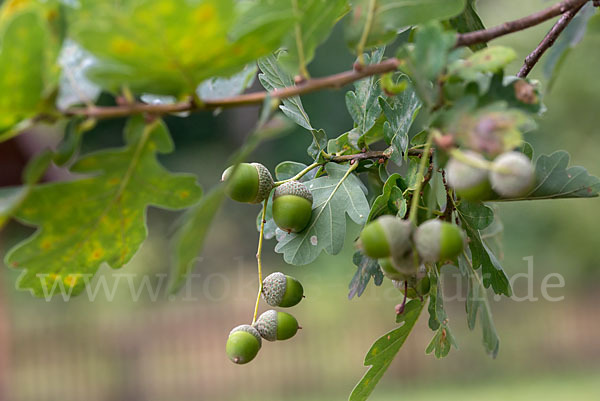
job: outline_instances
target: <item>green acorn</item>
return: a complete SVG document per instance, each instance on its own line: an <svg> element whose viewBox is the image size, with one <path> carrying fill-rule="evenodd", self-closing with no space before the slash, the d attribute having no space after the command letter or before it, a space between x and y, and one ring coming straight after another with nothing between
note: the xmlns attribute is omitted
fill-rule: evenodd
<svg viewBox="0 0 600 401"><path fill-rule="evenodd" d="M416 231L414 239L416 248L419 254L425 262L435 262L453 259L463 251L465 243L464 233L457 225L435 219L427 221L419 226Z"/></svg>
<svg viewBox="0 0 600 401"><path fill-rule="evenodd" d="M461 198L473 201L490 199L493 194L488 177L488 171L473 166L455 158L451 158L445 167L449 184ZM471 159L475 162L486 162L485 158L476 152L470 151L463 151L464 157Z"/></svg>
<svg viewBox="0 0 600 401"><path fill-rule="evenodd" d="M283 307L291 307L296 305L303 299L303 288L300 282L296 279L279 272L268 275L263 281L262 288L262 296L269 305Z"/></svg>
<svg viewBox="0 0 600 401"><path fill-rule="evenodd" d="M274 221L279 228L288 232L299 232L305 229L311 220L313 197L309 189L302 183L298 181L289 181L277 187L274 192L272 209Z"/></svg>
<svg viewBox="0 0 600 401"><path fill-rule="evenodd" d="M273 310L268 310L259 316L254 326L262 338L268 341L285 340L294 336L299 328L297 320L291 315L285 312L280 312Z"/></svg>
<svg viewBox="0 0 600 401"><path fill-rule="evenodd" d="M394 216L388 215L384 215L369 223L361 231L357 245L363 252L367 256L374 259L390 257L399 258L403 257L405 253L411 249L410 238L413 228L411 223Z"/></svg>
<svg viewBox="0 0 600 401"><path fill-rule="evenodd" d="M494 168L490 174L491 183L493 190L503 197L507 198L520 197L527 194L532 188L535 181L535 170L529 158L522 153L514 151L504 153L497 157L493 163Z"/></svg>
<svg viewBox="0 0 600 401"><path fill-rule="evenodd" d="M267 197L274 186L272 177L268 169L260 163L240 163L235 171L234 175L231 176L235 166L230 166L223 172L221 180L226 182L225 189L226 194L232 199L239 202L256 204L261 202Z"/></svg>
<svg viewBox="0 0 600 401"><path fill-rule="evenodd" d="M255 328L249 325L242 325L235 327L230 333L226 345L226 353L231 361L237 364L244 364L249 362L254 359L261 347L262 341L260 334Z"/></svg>

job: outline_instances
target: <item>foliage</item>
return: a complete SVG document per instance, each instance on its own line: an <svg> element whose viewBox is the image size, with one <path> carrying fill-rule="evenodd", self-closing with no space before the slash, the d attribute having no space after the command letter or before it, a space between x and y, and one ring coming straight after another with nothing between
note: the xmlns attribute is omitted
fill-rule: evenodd
<svg viewBox="0 0 600 401"><path fill-rule="evenodd" d="M466 311L468 328L474 329L479 319L485 352L496 357L500 342L487 298L489 289L496 295L512 296L510 281L485 234L499 224L491 206L492 202L598 197L600 180L582 167L569 165L569 153L560 150L538 157L532 165L531 186L514 197L490 193L486 198L469 200L457 195L447 180L448 160L463 157L467 149L483 156L473 167L488 173L501 173L492 161L498 154L517 150L533 161L534 148L523 139L544 113L543 91L538 82L506 73L517 52L508 47L488 45L487 40L457 42L473 31L486 32L473 0L431 0L420 2L400 0L253 0L139 0L62 2L58 1L4 1L0 9L0 142L21 134L23 129L42 122L64 127L64 137L55 150L45 150L28 162L20 187L0 188L0 228L13 218L38 230L8 253L5 264L22 271L17 286L38 296L81 293L103 262L116 269L125 266L146 239L146 208L187 209L179 218L177 233L173 236L170 293L178 292L190 275L224 199L223 183L210 188L204 197L194 175L169 173L158 162L157 155L174 152L174 145L161 116L171 113L183 118L193 111L251 104L262 105L259 123L229 162L234 166L246 160L256 147L295 124L309 132L313 140L306 150L311 164L284 160L274 169L274 187L296 179L304 184L312 196L312 217L306 228L296 233L281 231L273 219L273 194L264 202L257 218L259 279L263 240L276 239L275 251L290 265L310 265L323 251L335 256L345 245L347 218L361 226L386 214L410 221L415 227L432 217L457 224L466 234L468 245L458 257L424 263L420 267L430 284L429 292L397 307L396 327L375 342L364 360L369 369L350 395L350 400L366 400L397 354L426 306L433 336L425 351L441 359L457 346L448 323L443 294L444 271L457 268L468 284ZM353 84L344 101L354 125L330 136L314 126L300 99L304 93ZM346 41L358 59L351 70L312 80L307 72L319 46L339 22L343 25ZM553 83L569 50L580 41L596 10L588 3L567 28L547 57L545 73ZM78 155L82 139L99 119L129 117L124 130L125 146ZM371 281L381 286L386 266L358 250L352 256L356 271L349 284L349 298L360 297ZM40 183L52 163L78 175L73 180ZM254 83L256 74L265 92L242 94ZM97 98L101 91L116 103L108 107Z"/></svg>

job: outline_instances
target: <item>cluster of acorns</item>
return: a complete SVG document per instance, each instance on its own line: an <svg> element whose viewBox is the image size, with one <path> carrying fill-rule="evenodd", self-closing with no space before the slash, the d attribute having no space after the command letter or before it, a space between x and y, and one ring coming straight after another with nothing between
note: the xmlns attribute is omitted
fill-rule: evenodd
<svg viewBox="0 0 600 401"><path fill-rule="evenodd" d="M230 333L226 345L226 352L230 360L237 364L245 364L254 359L261 347L263 338L268 341L285 340L294 336L299 328L298 322L291 314L271 309L261 314L253 325L242 325L235 327ZM266 277L263 282L262 289L262 296L269 305L279 307L291 307L296 305L303 299L303 288L300 282L292 277L276 272Z"/></svg>
<svg viewBox="0 0 600 401"><path fill-rule="evenodd" d="M225 192L230 198L238 202L258 204L268 198L271 191L275 188L272 205L273 219L279 228L289 233L296 233L305 229L311 220L313 198L309 189L302 183L296 180L286 181L276 186L268 169L260 163L240 163L237 167L233 166L226 169L222 176L222 181L226 181Z"/></svg>
<svg viewBox="0 0 600 401"><path fill-rule="evenodd" d="M504 198L514 198L526 195L534 185L535 179L535 171L530 159L521 152L513 151L505 152L496 157L491 164L490 168L479 168L478 165L484 165L490 163L482 154L469 150L461 151L462 158L451 157L446 166L446 170L449 184L460 198L475 201L494 199L494 193Z"/></svg>
<svg viewBox="0 0 600 401"><path fill-rule="evenodd" d="M426 295L429 291L429 281L426 275L424 263L431 263L455 259L463 251L465 244L465 236L463 232L457 225L436 219L428 220L416 228L410 221L389 215L384 215L369 223L362 230L357 244L363 253L369 257L377 260L384 275L392 280L395 287L399 288L407 298L417 298Z"/></svg>
<svg viewBox="0 0 600 401"><path fill-rule="evenodd" d="M274 187L272 206L273 218L279 228L289 233L296 233L305 229L311 220L313 198L309 189L301 181L292 180L276 185L268 169L260 163L242 163L225 169L221 180L226 182L225 191L230 198L239 202L257 204L267 200ZM299 328L298 322L291 314L274 310L268 310L259 316L255 323L251 325L246 324L235 327L230 333L226 345L226 352L230 360L237 364L245 364L254 359L261 347L263 338L268 341L285 340L294 336ZM303 288L299 281L278 271L263 279L262 288L262 296L270 306L281 307L293 307L303 299Z"/></svg>

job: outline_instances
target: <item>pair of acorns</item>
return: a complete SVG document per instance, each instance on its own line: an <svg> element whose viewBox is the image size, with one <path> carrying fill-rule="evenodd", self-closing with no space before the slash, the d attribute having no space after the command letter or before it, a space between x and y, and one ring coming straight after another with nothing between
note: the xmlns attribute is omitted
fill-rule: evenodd
<svg viewBox="0 0 600 401"><path fill-rule="evenodd" d="M384 275L394 281L394 285L411 298L421 295L425 295L429 289L429 280L423 281L422 263L427 262L431 263L455 259L463 250L465 245L465 236L463 232L457 225L436 219L428 220L416 228L412 222L390 215L384 215L369 223L362 230L357 244L364 254L370 258L377 259ZM408 287L412 289L412 293L405 291Z"/></svg>
<svg viewBox="0 0 600 401"><path fill-rule="evenodd" d="M255 358L262 345L262 339L269 341L286 340L294 336L299 328L298 322L291 314L274 310L268 310L259 316L254 325L242 325L235 327L230 333L226 345L226 352L230 360L237 364L246 364ZM262 290L262 296L269 305L279 307L291 307L296 305L303 299L303 287L297 279L279 272L275 272L263 279Z"/></svg>
<svg viewBox="0 0 600 401"><path fill-rule="evenodd" d="M240 163L237 167L231 166L225 170L221 180L226 182L225 191L230 198L238 202L258 204L267 199L272 189L275 188L272 207L273 218L277 226L288 233L303 231L309 223L312 215L313 196L309 189L302 183L296 180L286 181L276 186L268 169L260 163Z"/></svg>
<svg viewBox="0 0 600 401"><path fill-rule="evenodd" d="M454 157L449 160L446 166L446 170L448 178L448 184L455 190L456 194L462 198L473 201L489 200L493 198L494 192L504 198L512 198L524 196L532 189L535 181L535 170L529 158L520 152L514 151L502 153L494 159L491 165L491 169L478 168L477 165L482 165L489 162L482 155L473 151L467 150L462 152L462 160Z"/></svg>

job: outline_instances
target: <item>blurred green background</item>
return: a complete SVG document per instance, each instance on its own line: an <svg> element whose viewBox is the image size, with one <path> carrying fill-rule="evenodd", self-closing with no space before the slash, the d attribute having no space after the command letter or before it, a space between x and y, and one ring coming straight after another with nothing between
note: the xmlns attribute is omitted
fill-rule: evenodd
<svg viewBox="0 0 600 401"><path fill-rule="evenodd" d="M60 297L49 302L13 289L19 272L4 267L0 272L0 400L23 401L115 400L134 401L343 400L366 370L361 361L374 340L394 326L394 306L401 301L400 294L386 281L382 287L370 286L360 298L347 300L347 286L354 273L351 242L359 228L350 225L346 249L336 257L325 255L309 266L288 266L273 252L274 240L265 242L265 272L283 271L302 280L307 298L292 311L304 328L292 341L265 345L254 362L245 366L233 366L223 353L228 330L251 319L257 287L255 259L257 237L254 225L258 207L227 202L218 216L189 286L173 299L164 294L170 259L169 240L176 214L149 209L150 237L131 263L119 272L103 267L91 286L101 290L93 300L84 295L65 303ZM370 399L379 401L407 398L414 400L600 400L600 315L595 307L600 300L600 271L598 264L600 199L504 204L497 207L504 224L502 258L509 275L526 272L529 263L522 258L533 257L533 281L515 280L515 294L525 296L530 284L537 302L492 301L496 327L501 339L500 353L494 361L484 353L479 329L468 331L462 300L447 300L451 327L460 347L441 362L423 352L432 335L423 318ZM600 35L589 34L571 54L556 85L545 99L548 110L537 131L527 135L538 155L565 148L572 156L572 163L586 166L592 174L600 175L600 119ZM195 172L206 189L217 183L227 159L253 127L257 114L256 107L226 111L216 117L204 112L186 119L168 118L178 150L162 160L171 170ZM307 95L302 99L315 127L323 127L331 138L351 128L342 90ZM15 184L23 164L32 152L56 140L52 132L39 130L0 145L3 185ZM281 139L261 145L252 158L272 168L283 160L309 161L305 151L311 139L307 132L298 129ZM549 1L481 0L478 8L487 27L549 6ZM319 52L309 71L315 77L348 69L353 62L338 28ZM104 122L86 136L84 150L120 144L122 121ZM494 43L514 46L522 60L551 26L551 22L498 40ZM1 253L32 231L13 222L0 236ZM550 297L565 297L560 303L545 300L541 291L542 280L549 273L560 273L565 279L566 287L549 289ZM459 285L448 270L448 295ZM64 177L64 172L56 170L47 175L49 180ZM543 81L541 64L530 75ZM508 70L515 73L521 65L518 60ZM101 282L105 280L108 297Z"/></svg>

